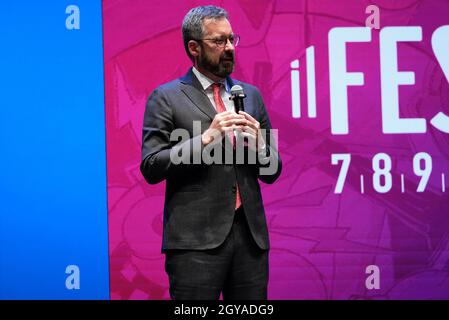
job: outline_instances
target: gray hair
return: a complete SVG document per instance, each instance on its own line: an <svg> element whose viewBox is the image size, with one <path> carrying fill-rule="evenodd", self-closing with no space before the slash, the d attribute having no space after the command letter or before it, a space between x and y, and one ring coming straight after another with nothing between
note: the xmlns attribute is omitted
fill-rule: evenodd
<svg viewBox="0 0 449 320"><path fill-rule="evenodd" d="M202 39L204 31L203 22L204 19L217 19L228 18L227 12L222 8L211 5L206 6L201 6L191 9L185 16L183 20L182 27L182 33L184 45L186 51L190 59L193 60L188 48L188 42L191 40L195 40Z"/></svg>

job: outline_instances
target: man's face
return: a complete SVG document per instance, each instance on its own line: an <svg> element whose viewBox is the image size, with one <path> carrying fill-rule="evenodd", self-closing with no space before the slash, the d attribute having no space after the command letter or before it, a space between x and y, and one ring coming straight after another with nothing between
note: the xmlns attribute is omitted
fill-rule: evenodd
<svg viewBox="0 0 449 320"><path fill-rule="evenodd" d="M198 66L206 70L220 78L224 78L232 73L234 69L234 48L233 44L226 40L226 45L222 47L217 46L213 40L204 40L200 42L201 49L198 58ZM233 35L231 25L227 19L223 18L224 19L206 19L203 21L204 31L203 39L226 39Z"/></svg>

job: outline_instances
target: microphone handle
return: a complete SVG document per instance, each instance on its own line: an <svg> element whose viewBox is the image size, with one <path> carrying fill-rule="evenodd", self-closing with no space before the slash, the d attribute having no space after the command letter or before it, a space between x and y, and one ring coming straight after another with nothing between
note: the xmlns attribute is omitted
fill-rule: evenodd
<svg viewBox="0 0 449 320"><path fill-rule="evenodd" d="M238 97L233 99L234 103L235 111L237 113L240 111L244 111L244 107L243 98L238 98Z"/></svg>

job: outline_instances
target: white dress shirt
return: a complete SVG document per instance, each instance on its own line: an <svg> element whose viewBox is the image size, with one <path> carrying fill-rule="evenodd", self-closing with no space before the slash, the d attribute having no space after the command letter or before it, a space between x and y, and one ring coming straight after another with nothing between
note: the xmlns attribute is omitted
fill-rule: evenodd
<svg viewBox="0 0 449 320"><path fill-rule="evenodd" d="M213 90L212 85L216 82L207 77L200 72L199 72L194 66L192 70L195 75L199 81L212 104L216 108L216 107L213 95ZM234 104L229 98L231 97L229 84L224 79L218 82L222 84L220 87L220 95L224 103L226 110L235 112Z"/></svg>

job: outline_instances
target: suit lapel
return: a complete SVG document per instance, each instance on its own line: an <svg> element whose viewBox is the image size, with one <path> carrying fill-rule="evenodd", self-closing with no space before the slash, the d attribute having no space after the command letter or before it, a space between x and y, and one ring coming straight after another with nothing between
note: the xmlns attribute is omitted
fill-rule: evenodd
<svg viewBox="0 0 449 320"><path fill-rule="evenodd" d="M186 75L181 79L182 86L181 89L186 95L195 105L198 108L204 113L212 120L217 113L203 89L199 81L193 73L191 68Z"/></svg>

